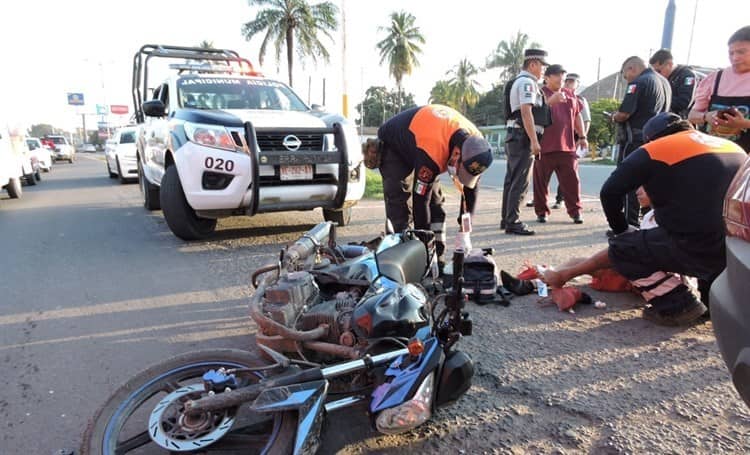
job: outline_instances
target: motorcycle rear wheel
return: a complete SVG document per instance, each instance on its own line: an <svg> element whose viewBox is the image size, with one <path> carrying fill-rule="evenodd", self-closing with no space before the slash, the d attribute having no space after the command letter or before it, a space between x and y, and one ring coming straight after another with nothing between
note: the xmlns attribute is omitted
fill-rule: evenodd
<svg viewBox="0 0 750 455"><path fill-rule="evenodd" d="M210 369L259 367L265 363L257 356L251 352L229 349L214 349L186 353L152 366L133 377L120 387L97 412L85 431L80 453L84 455L108 455L134 453L171 453L151 440L148 424L149 414L160 401L177 390L191 384L200 384L202 375ZM233 425L222 437L212 444L187 453L287 454L292 452L297 422L297 412L284 412L272 414L254 414L244 405L228 411L234 415ZM242 386L258 381L243 378ZM218 420L213 416L208 416L207 421ZM198 435L195 440L199 441L204 436Z"/></svg>

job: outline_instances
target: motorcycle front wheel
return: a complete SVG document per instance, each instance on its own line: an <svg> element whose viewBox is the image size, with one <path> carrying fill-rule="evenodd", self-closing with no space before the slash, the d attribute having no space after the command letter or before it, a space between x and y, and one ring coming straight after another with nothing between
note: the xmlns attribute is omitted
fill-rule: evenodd
<svg viewBox="0 0 750 455"><path fill-rule="evenodd" d="M256 354L245 351L229 349L216 349L186 353L152 366L133 377L120 387L97 412L85 431L80 453L84 455L159 454L169 453L280 454L291 453L294 442L297 416L295 412L283 412L271 414L252 413L246 405L217 412L186 414L182 405L186 401L204 396L202 376L208 370L222 368L250 368L265 365ZM249 378L243 375L240 385L245 386L257 382L263 376L259 373Z"/></svg>

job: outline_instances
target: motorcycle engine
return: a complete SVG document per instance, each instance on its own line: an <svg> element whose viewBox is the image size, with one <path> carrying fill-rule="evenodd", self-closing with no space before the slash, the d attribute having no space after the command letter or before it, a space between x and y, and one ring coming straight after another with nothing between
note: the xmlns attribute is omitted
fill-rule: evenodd
<svg viewBox="0 0 750 455"><path fill-rule="evenodd" d="M316 283L312 274L303 271L283 275L274 285L267 288L263 300L262 309L271 319L288 327L304 331L315 329L323 323L329 326L328 338L321 341L350 346L354 345L356 340L351 331L351 314L361 295L360 290L356 287L330 295L321 291Z"/></svg>
<svg viewBox="0 0 750 455"><path fill-rule="evenodd" d="M262 307L263 311L272 319L279 323L291 328L293 325L298 315L306 305L313 304L319 295L319 290L313 276L307 272L301 271L291 273L281 276L277 282L272 286L268 287L265 292Z"/></svg>

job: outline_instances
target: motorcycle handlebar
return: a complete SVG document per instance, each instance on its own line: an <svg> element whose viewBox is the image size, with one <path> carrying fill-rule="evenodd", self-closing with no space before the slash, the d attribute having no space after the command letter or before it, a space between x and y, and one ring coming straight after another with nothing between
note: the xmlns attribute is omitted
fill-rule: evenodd
<svg viewBox="0 0 750 455"><path fill-rule="evenodd" d="M453 289L456 296L460 296L462 293L463 282L464 256L464 252L461 248L454 251L452 269L453 267Z"/></svg>

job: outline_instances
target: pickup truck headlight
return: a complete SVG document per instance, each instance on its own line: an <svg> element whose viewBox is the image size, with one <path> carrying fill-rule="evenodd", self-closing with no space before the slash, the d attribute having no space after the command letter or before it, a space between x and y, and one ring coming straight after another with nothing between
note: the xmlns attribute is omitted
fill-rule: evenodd
<svg viewBox="0 0 750 455"><path fill-rule="evenodd" d="M221 126L190 123L185 123L184 127L187 138L192 142L202 145L212 147L228 150L235 151L237 147L231 135L227 129Z"/></svg>

